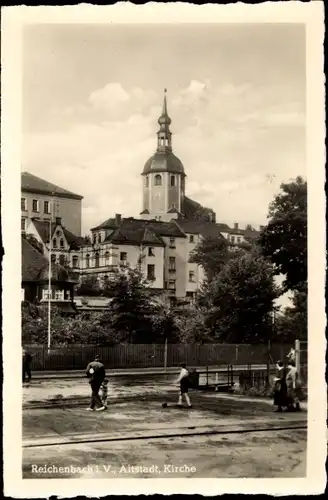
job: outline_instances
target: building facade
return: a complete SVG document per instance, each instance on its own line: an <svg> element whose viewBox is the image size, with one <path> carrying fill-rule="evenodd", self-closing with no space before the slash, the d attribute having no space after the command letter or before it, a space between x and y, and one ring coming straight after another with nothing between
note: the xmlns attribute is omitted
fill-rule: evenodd
<svg viewBox="0 0 328 500"><path fill-rule="evenodd" d="M82 196L78 195L42 179L27 172L21 173L21 228L22 232L26 231L29 220L34 219L54 223L57 216L60 217L67 229L77 236L81 236Z"/></svg>
<svg viewBox="0 0 328 500"><path fill-rule="evenodd" d="M203 238L210 237L226 238L232 247L238 244L252 241L257 238L258 232L249 227L244 230L239 228L237 223L232 229L227 224L217 223L214 211L203 206L185 195L186 175L182 161L174 155L172 147L171 120L168 114L166 94L165 93L161 116L158 120L157 145L156 151L145 163L142 173L142 208L140 219L124 218L118 214L114 217L91 229L91 243L80 248L80 274L81 278L92 275L96 276L100 281L109 279L114 271L120 268L139 266L150 286L157 290L166 292L168 296L193 301L205 277L203 268L195 263L190 262L191 253Z"/></svg>

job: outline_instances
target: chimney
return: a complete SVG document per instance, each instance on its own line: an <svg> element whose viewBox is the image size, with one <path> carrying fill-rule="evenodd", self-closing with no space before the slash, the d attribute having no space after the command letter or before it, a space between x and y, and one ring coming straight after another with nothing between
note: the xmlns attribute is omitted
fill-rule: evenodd
<svg viewBox="0 0 328 500"><path fill-rule="evenodd" d="M234 229L237 230L238 230L238 223L234 223Z"/></svg>
<svg viewBox="0 0 328 500"><path fill-rule="evenodd" d="M216 223L216 215L213 211L210 215L211 221L212 223Z"/></svg>
<svg viewBox="0 0 328 500"><path fill-rule="evenodd" d="M121 214L116 214L115 217L115 222L116 226L119 226L121 223Z"/></svg>
<svg viewBox="0 0 328 500"><path fill-rule="evenodd" d="M62 221L61 217L56 217L55 220L56 227L58 225L61 225L61 221Z"/></svg>

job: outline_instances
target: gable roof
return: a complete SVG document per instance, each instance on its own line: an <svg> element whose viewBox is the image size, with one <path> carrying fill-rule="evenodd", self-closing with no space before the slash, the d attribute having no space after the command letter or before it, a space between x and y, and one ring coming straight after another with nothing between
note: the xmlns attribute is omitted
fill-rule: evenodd
<svg viewBox="0 0 328 500"><path fill-rule="evenodd" d="M84 239L81 237L75 235L63 226L59 224L51 224L52 230L51 238L53 236L55 231L58 226L60 226L62 230L67 242L72 248L76 249L84 244ZM50 231L50 225L48 221L44 221L37 219L31 219L37 230L44 244L48 243L50 239L49 237Z"/></svg>
<svg viewBox="0 0 328 500"><path fill-rule="evenodd" d="M59 197L69 198L73 199L82 200L84 196L81 196L65 189L27 172L23 172L21 175L21 190L27 192L52 195Z"/></svg>
<svg viewBox="0 0 328 500"><path fill-rule="evenodd" d="M22 282L28 282L43 281L48 279L49 265L49 260L44 255L39 252L31 245L30 245L26 239L22 237L21 240L22 268ZM51 268L53 281L70 281L68 271L63 267L57 264L52 264Z"/></svg>

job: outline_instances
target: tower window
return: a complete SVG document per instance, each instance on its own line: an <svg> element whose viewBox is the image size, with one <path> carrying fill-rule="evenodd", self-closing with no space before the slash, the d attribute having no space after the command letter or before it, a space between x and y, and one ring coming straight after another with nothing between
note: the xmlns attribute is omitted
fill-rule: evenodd
<svg viewBox="0 0 328 500"><path fill-rule="evenodd" d="M155 177L155 186L161 186L162 184L162 179L161 175L157 174Z"/></svg>
<svg viewBox="0 0 328 500"><path fill-rule="evenodd" d="M146 176L145 181L145 186L148 187L149 187L149 178L150 177Z"/></svg>
<svg viewBox="0 0 328 500"><path fill-rule="evenodd" d="M171 185L173 188L176 184L175 183L175 177L173 174L171 177Z"/></svg>

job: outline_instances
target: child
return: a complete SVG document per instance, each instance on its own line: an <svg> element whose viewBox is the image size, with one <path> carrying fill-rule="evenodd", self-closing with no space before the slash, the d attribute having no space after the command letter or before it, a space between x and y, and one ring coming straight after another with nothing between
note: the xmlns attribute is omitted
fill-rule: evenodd
<svg viewBox="0 0 328 500"><path fill-rule="evenodd" d="M186 367L186 363L181 363L181 369L180 374L177 380L177 383L180 383L180 393L178 402L177 406L182 407L182 398L184 395L188 408L192 407L188 394L189 381L188 379L189 373Z"/></svg>
<svg viewBox="0 0 328 500"><path fill-rule="evenodd" d="M104 407L107 408L108 387L108 380L109 379L105 378L102 383L101 388L101 400Z"/></svg>

